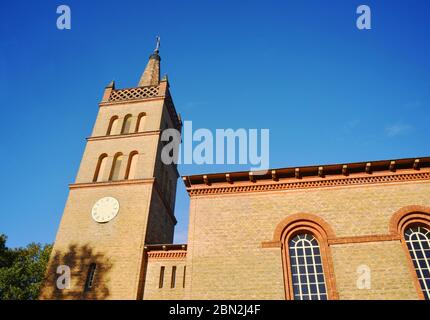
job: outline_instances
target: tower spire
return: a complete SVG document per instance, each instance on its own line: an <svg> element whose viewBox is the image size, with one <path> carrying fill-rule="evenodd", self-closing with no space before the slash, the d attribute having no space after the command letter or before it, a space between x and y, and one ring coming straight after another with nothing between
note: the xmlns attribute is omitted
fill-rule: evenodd
<svg viewBox="0 0 430 320"><path fill-rule="evenodd" d="M160 39L159 35L156 38L156 47L153 53L149 58L149 60L145 69L140 79L138 86L140 87L145 86L158 85L160 80L160 63L161 59L159 55Z"/></svg>

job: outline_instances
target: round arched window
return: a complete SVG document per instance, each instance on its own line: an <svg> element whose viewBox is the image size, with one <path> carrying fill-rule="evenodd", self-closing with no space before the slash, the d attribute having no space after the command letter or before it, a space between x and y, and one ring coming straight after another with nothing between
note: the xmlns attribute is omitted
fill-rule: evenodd
<svg viewBox="0 0 430 320"><path fill-rule="evenodd" d="M311 233L302 233L296 235L289 240L288 245L291 269L291 273L294 297L295 300L327 300L327 293L323 267L319 245L317 240Z"/></svg>
<svg viewBox="0 0 430 320"><path fill-rule="evenodd" d="M430 230L428 226L422 225L415 225L405 228L404 239L407 245L408 249L410 255L419 281L421 289L423 292L425 299L430 300Z"/></svg>

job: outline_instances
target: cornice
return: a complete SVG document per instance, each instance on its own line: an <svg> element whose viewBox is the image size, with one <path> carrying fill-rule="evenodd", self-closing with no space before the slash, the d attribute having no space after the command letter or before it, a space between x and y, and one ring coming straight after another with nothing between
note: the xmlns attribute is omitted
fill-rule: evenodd
<svg viewBox="0 0 430 320"><path fill-rule="evenodd" d="M69 189L88 188L104 187L117 186L129 185L140 184L150 184L154 183L155 179L156 178L149 178L145 179L133 179L129 180L107 181L100 182L80 183L75 183L69 184Z"/></svg>
<svg viewBox="0 0 430 320"><path fill-rule="evenodd" d="M182 260L186 259L187 251L185 250L172 250L170 251L151 251L147 252L147 256L149 260Z"/></svg>
<svg viewBox="0 0 430 320"><path fill-rule="evenodd" d="M150 130L148 131L135 133L123 134L111 135L101 136L87 137L86 140L89 141L109 140L113 139L130 138L151 135L160 135L161 131L162 130Z"/></svg>
<svg viewBox="0 0 430 320"><path fill-rule="evenodd" d="M156 244L154 245L145 245L144 248L148 259L153 260L182 260L186 258L187 250L187 244Z"/></svg>
<svg viewBox="0 0 430 320"><path fill-rule="evenodd" d="M302 189L323 188L377 184L407 182L425 180L430 180L430 170L426 169L421 171L411 170L406 170L401 172L378 174L360 174L343 177L321 178L312 178L279 180L278 182L265 183L263 182L221 183L208 186L192 186L186 189L191 197L205 196L238 193L261 192Z"/></svg>
<svg viewBox="0 0 430 320"><path fill-rule="evenodd" d="M298 167L291 167L254 171L246 171L219 173L212 173L192 175L183 177L183 181L188 188L192 186L217 184L225 182L232 183L248 181L253 183L258 182L276 181L294 178L298 180L312 178L326 178L338 176L355 176L362 173L369 175L377 173L397 172L409 169L419 170L426 168L430 168L430 157L423 157L419 158L408 158L393 160L381 160L377 161L336 164L315 165Z"/></svg>
<svg viewBox="0 0 430 320"><path fill-rule="evenodd" d="M163 95L161 96L157 96L145 98L135 99L125 100L115 101L111 101L103 102L103 101L99 103L99 107L104 107L113 105L124 104L129 104L142 102L151 101L163 100L167 97Z"/></svg>

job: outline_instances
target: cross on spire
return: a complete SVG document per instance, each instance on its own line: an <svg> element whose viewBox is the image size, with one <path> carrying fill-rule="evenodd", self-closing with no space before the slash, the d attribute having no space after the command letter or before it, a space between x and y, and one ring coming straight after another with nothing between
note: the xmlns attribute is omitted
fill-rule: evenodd
<svg viewBox="0 0 430 320"><path fill-rule="evenodd" d="M156 53L160 52L159 51L160 45L160 41L161 39L158 35L156 38L156 47L154 51Z"/></svg>

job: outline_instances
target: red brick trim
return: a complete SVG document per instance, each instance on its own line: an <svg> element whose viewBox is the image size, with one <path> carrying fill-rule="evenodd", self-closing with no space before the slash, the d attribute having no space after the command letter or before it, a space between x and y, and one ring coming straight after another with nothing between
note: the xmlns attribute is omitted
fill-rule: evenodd
<svg viewBox="0 0 430 320"><path fill-rule="evenodd" d="M279 241L265 241L261 243L262 248L282 248L282 243Z"/></svg>
<svg viewBox="0 0 430 320"><path fill-rule="evenodd" d="M384 234L382 235L376 235L356 236L344 237L340 237L329 239L328 240L328 245L345 244L359 243L370 242L391 241L400 240L400 237L397 235L388 234L388 235Z"/></svg>
<svg viewBox="0 0 430 320"><path fill-rule="evenodd" d="M171 251L151 251L147 252L147 255L148 259L161 260L181 260L186 259L186 257L187 251L181 250L173 250Z"/></svg>
<svg viewBox="0 0 430 320"><path fill-rule="evenodd" d="M408 223L408 220L418 218L422 219L430 223L430 207L427 207L419 205L411 205L402 208L395 212L390 221L389 230L391 234L396 234L403 235L404 226Z"/></svg>
<svg viewBox="0 0 430 320"><path fill-rule="evenodd" d="M289 216L280 222L275 229L272 242L281 241L282 236L286 229L290 229L292 225L296 225L300 221L301 226L313 226L319 229L320 234L324 234L326 239L335 238L334 232L328 223L321 218L315 215L306 213L298 213Z"/></svg>
<svg viewBox="0 0 430 320"><path fill-rule="evenodd" d="M426 180L430 180L430 172L420 172L414 171L410 173L406 173L375 175L360 174L355 176L332 178L331 179L325 178L294 179L290 179L287 181L281 181L273 183L245 183L237 184L221 183L216 186L194 187L187 188L190 197L205 196L236 193L264 192L271 191L277 191L301 189L320 188L375 184L403 182Z"/></svg>
<svg viewBox="0 0 430 320"><path fill-rule="evenodd" d="M420 300L424 300L425 298L420 285L407 245L404 238L404 232L406 228L412 225L417 224L423 224L430 227L430 208L428 207L417 205L410 205L412 206L407 206L400 209L393 215L390 221L390 232L394 235L396 235L400 238L404 252L406 256L409 270L413 280L416 291Z"/></svg>
<svg viewBox="0 0 430 320"><path fill-rule="evenodd" d="M328 245L348 244L361 243L370 242L393 241L397 241L402 240L400 236L396 234L383 234L379 235L353 236L328 238L327 239ZM262 248L281 248L281 241L270 240L272 241L265 241L261 243Z"/></svg>

